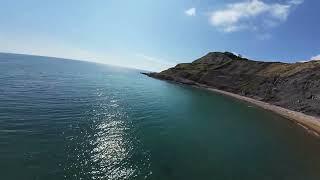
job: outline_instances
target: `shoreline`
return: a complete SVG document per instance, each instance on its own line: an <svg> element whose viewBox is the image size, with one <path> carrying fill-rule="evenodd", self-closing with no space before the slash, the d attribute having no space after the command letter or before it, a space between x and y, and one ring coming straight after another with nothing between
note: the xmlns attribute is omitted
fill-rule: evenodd
<svg viewBox="0 0 320 180"><path fill-rule="evenodd" d="M296 111L295 111L288 109L275 105L265 102L248 97L229 92L221 90L202 84L189 80L185 79L173 80L159 78L155 76L150 73L141 73L155 79L167 81L175 83L180 84L188 85L193 87L207 90L216 93L237 99L238 100L246 102L268 111L269 111L283 117L288 120L303 128L304 129L309 133L319 138L320 138L320 117L317 117L309 115Z"/></svg>
<svg viewBox="0 0 320 180"><path fill-rule="evenodd" d="M195 83L196 84L192 85L194 87L203 89L223 95L225 95L252 104L265 110L270 111L287 119L293 122L302 127L309 133L317 137L320 137L320 118L315 117L313 116L307 115L303 113L291 110L278 106L251 98L243 96L233 93L213 88L203 84Z"/></svg>

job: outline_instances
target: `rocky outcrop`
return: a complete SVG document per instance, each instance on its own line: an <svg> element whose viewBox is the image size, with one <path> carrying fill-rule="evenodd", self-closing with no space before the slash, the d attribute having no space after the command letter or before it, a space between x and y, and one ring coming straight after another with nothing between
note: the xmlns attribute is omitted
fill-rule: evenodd
<svg viewBox="0 0 320 180"><path fill-rule="evenodd" d="M212 52L190 63L179 64L174 67L159 73L145 73L151 77L192 85L197 84L202 84L214 88L230 92L262 101L296 111L315 116L320 116L320 61L313 61L302 63L293 63L295 64L276 62L262 62L246 59L228 52Z"/></svg>

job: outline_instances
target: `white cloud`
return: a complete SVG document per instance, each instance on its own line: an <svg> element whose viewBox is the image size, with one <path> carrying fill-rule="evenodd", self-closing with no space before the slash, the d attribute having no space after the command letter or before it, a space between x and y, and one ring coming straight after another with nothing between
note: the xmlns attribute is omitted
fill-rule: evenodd
<svg viewBox="0 0 320 180"><path fill-rule="evenodd" d="M311 58L311 60L320 60L320 54L318 55L317 55Z"/></svg>
<svg viewBox="0 0 320 180"><path fill-rule="evenodd" d="M293 7L303 3L303 0L292 0L282 4L278 3L266 3L260 0L247 0L247 1L229 4L227 5L225 9L217 10L210 14L210 22L212 25L225 32L233 32L242 30L247 29L255 30L261 25L261 21L265 26L271 27L275 26L280 23L286 21L290 12Z"/></svg>
<svg viewBox="0 0 320 180"><path fill-rule="evenodd" d="M196 16L196 8L192 7L194 8L191 8L185 11L184 13L188 16Z"/></svg>

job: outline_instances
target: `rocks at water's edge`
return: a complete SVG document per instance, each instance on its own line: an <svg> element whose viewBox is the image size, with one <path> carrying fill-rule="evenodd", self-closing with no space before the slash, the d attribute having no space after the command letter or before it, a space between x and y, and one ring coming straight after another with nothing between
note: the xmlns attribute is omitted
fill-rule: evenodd
<svg viewBox="0 0 320 180"><path fill-rule="evenodd" d="M228 52L212 52L190 63L179 64L174 67L159 73L142 73L155 78L177 82L190 85L201 84L214 88L230 92L262 101L313 116L320 116L320 61L313 61L302 63L298 63L262 62L246 59Z"/></svg>

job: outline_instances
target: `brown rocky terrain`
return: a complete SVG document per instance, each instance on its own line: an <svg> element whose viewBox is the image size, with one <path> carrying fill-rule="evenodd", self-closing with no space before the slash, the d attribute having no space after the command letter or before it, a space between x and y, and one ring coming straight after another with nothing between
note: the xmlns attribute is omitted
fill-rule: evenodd
<svg viewBox="0 0 320 180"><path fill-rule="evenodd" d="M228 52L212 52L190 63L179 64L174 67L159 73L144 73L147 75L155 78L187 84L202 84L217 89L248 97L295 111L301 112L308 115L316 116L320 116L320 61L311 61L303 63L260 62L247 59Z"/></svg>

